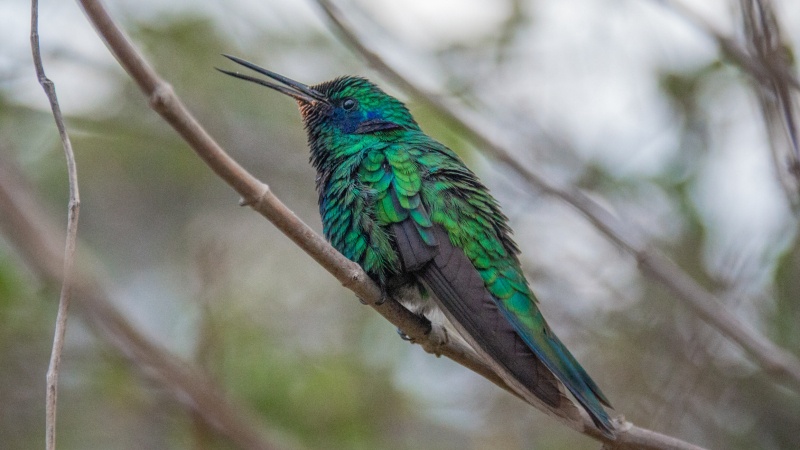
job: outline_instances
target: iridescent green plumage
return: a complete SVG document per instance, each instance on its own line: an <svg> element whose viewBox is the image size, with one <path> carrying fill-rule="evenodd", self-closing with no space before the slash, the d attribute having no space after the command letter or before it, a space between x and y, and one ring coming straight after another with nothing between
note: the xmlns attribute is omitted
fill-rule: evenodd
<svg viewBox="0 0 800 450"><path fill-rule="evenodd" d="M363 78L347 77L308 87L242 61L231 58L290 87L227 72L232 75L261 83L296 98L300 107L311 147L311 161L318 173L317 186L324 233L334 247L359 265L390 294L399 294L398 286L424 286L454 328L523 398L541 405L565 420L578 420L577 411L561 390L562 382L605 434L612 436L614 428L603 406L610 404L584 370L550 329L536 305L536 300L521 270L507 221L494 198L454 152L423 133L403 104Z"/></svg>

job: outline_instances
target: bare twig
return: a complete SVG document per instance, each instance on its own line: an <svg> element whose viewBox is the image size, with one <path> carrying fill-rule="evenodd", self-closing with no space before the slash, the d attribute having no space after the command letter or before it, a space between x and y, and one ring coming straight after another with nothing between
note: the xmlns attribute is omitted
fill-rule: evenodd
<svg viewBox="0 0 800 450"><path fill-rule="evenodd" d="M55 450L57 406L58 378L65 337L72 286L72 268L74 261L80 205L80 199L76 165L72 145L66 130L57 97L54 83L46 77L40 52L38 28L38 0L31 0L31 31L30 36L33 59L38 80L47 95L61 140L66 158L69 183L68 222L62 276L62 283L51 354L48 370L46 376L46 450Z"/></svg>
<svg viewBox="0 0 800 450"><path fill-rule="evenodd" d="M698 29L706 34L716 41L720 51L739 67L747 72L766 87L771 88L773 81L777 76L783 83L795 90L800 90L800 82L787 63L787 61L767 60L752 55L732 38L725 35L710 23L679 0L653 0L657 3L663 4L682 16Z"/></svg>
<svg viewBox="0 0 800 450"><path fill-rule="evenodd" d="M76 312L84 318L93 330L107 341L132 363L141 373L164 387L173 398L197 413L207 426L219 432L240 448L251 450L268 450L276 448L264 435L264 425L244 406L227 397L222 389L216 385L198 368L182 362L180 358L150 341L115 308L109 300L107 282L94 272L87 271L85 267L76 267L72 279ZM26 262L34 274L47 284L58 284L62 277L62 267L58 264L60 244L57 239L57 227L38 202L10 168L8 162L0 160L0 229Z"/></svg>
<svg viewBox="0 0 800 450"><path fill-rule="evenodd" d="M632 230L625 228L612 213L575 188L558 186L519 162L508 149L493 142L469 123L456 109L451 107L438 96L419 87L386 62L382 57L370 49L345 20L340 11L328 0L317 1L342 39L386 78L429 108L455 125L464 137L471 141L475 146L511 168L530 184L546 193L559 198L582 213L590 223L614 243L635 257L643 274L665 287L705 322L745 350L752 360L758 363L766 373L800 393L800 361L792 354L776 345L741 321L726 309L722 301L704 288L694 279L663 254L645 245L646 240Z"/></svg>
<svg viewBox="0 0 800 450"><path fill-rule="evenodd" d="M411 313L396 302L389 300L380 305L375 304L380 298L379 289L366 275L360 267L340 254L304 223L273 194L270 189L247 172L225 153L192 116L166 82L161 79L139 53L97 0L79 0L87 15L113 54L150 100L150 106L165 119L209 166L216 173L242 196L242 204L250 206L269 220L349 289L366 301L382 315L429 351L444 355L469 368L504 388L509 389L488 367L470 352L450 344L436 347L428 338L429 324ZM608 448L623 449L633 448L656 449L700 449L688 443L625 423L620 428L616 441L610 441L599 432L586 417L578 431L605 442Z"/></svg>
<svg viewBox="0 0 800 450"><path fill-rule="evenodd" d="M779 76L770 70L770 82L753 83L753 89L759 102L772 153L775 172L788 202L796 211L800 209L800 149L798 145L796 110L797 106L796 97L792 94L797 94L786 81L785 77ZM759 0L740 0L743 24L749 50L766 67L790 67L789 56L791 50L784 41L778 20L772 6L771 2Z"/></svg>

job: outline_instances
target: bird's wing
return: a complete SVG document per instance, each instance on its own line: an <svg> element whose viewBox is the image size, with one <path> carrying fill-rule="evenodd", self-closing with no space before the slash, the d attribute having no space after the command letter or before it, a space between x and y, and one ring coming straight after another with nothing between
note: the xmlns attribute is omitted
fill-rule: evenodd
<svg viewBox="0 0 800 450"><path fill-rule="evenodd" d="M417 264L421 261L428 261L416 272L433 295L439 307L461 335L510 387L528 401L554 413L561 418L570 421L578 421L579 414L574 405L565 395L561 384L518 335L509 321L505 319L491 295L484 285L480 276L462 250L452 245L444 229L437 225L431 229L438 244L433 248L422 241L415 235L415 227L405 220L392 227L403 264Z"/></svg>
<svg viewBox="0 0 800 450"><path fill-rule="evenodd" d="M462 250L452 244L444 227L433 223L429 212L421 202L422 185L418 167L406 149L399 148L369 154L361 168L363 179L375 191L375 215L379 222L389 224L404 271L418 274L437 300L440 308L462 336L511 387L530 402L538 404L567 420L577 420L578 411L564 394L561 384L535 355L515 331L511 323L505 319L478 272Z"/></svg>
<svg viewBox="0 0 800 450"><path fill-rule="evenodd" d="M427 216L421 221L411 217L396 222L392 227L398 251L406 270L415 270L437 299L443 312L471 345L501 369L499 373L517 392L530 401L533 396L561 417L573 421L577 416L577 411L561 390L561 381L585 408L597 426L609 435L613 434L613 427L602 404L608 405L608 401L577 361L549 328L535 304L535 300L520 269L516 256L518 251L511 238L505 217L486 189L452 152L440 150L436 153L428 153L426 157L445 159L440 161L421 160L429 169L431 178L438 181L428 183L429 192L424 192L428 205L419 205L416 215Z"/></svg>

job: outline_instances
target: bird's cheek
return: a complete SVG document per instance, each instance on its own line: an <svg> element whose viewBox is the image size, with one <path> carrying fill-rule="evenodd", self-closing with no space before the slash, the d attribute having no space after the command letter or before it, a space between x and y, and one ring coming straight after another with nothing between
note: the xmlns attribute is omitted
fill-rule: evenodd
<svg viewBox="0 0 800 450"><path fill-rule="evenodd" d="M360 117L352 116L346 116L342 122L341 130L347 134L356 134L359 125L361 121Z"/></svg>
<svg viewBox="0 0 800 450"><path fill-rule="evenodd" d="M312 104L298 101L299 108L303 121L306 123L314 122L315 123L331 121L334 111L330 106L320 103Z"/></svg>

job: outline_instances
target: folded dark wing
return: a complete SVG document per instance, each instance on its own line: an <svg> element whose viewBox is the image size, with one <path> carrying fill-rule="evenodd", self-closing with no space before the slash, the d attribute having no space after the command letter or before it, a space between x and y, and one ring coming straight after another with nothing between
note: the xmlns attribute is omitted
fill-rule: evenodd
<svg viewBox="0 0 800 450"><path fill-rule="evenodd" d="M479 274L463 251L452 244L445 230L439 225L434 224L431 231L435 241L434 246L425 243L419 236L413 223L408 220L392 225L401 260L408 271L414 271L435 297L435 301L466 341L494 367L501 370L499 375L524 397L531 393L544 404L563 416L574 418L577 411L571 401L564 396L561 384L528 347L501 313Z"/></svg>

